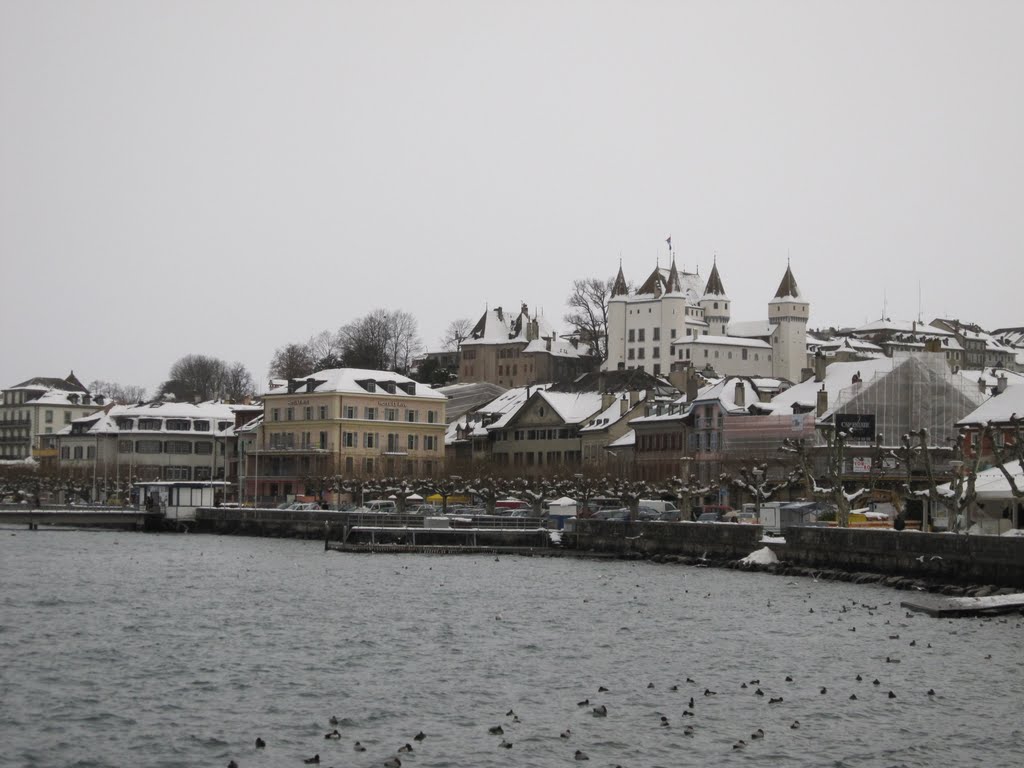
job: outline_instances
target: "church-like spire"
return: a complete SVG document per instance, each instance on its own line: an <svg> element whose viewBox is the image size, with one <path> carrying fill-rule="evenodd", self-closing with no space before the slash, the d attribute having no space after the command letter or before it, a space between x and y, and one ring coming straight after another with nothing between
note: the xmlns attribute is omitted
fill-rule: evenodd
<svg viewBox="0 0 1024 768"><path fill-rule="evenodd" d="M717 268L717 263L715 260L703 295L722 296L727 296Z"/></svg>
<svg viewBox="0 0 1024 768"><path fill-rule="evenodd" d="M628 287L625 279L620 259L620 266L611 291L611 296L614 297L628 294Z"/></svg>
<svg viewBox="0 0 1024 768"><path fill-rule="evenodd" d="M682 292L681 284L674 256L673 254L665 291L667 293Z"/></svg>
<svg viewBox="0 0 1024 768"><path fill-rule="evenodd" d="M774 298L800 298L800 293L796 281L788 263L787 268L782 280L776 293Z"/></svg>

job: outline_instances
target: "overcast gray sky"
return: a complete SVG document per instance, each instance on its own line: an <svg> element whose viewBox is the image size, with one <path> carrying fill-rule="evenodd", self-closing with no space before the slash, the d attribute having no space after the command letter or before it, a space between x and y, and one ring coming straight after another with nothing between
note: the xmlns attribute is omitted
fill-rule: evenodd
<svg viewBox="0 0 1024 768"><path fill-rule="evenodd" d="M382 307L411 311L432 349L451 318L479 316L487 306L535 306L560 327L573 278L613 275L621 255L627 278L639 281L651 271L670 234L682 265L706 275L715 252L736 320L762 319L790 254L796 279L811 302L811 326L858 324L881 317L884 297L894 320L924 317L956 316L989 326L1022 325L1024 129L1024 2L481 2L57 2L0 0L0 254L2 258L0 385L74 370L85 381L99 378L156 387L176 358L193 351L243 361L262 384L273 349Z"/></svg>

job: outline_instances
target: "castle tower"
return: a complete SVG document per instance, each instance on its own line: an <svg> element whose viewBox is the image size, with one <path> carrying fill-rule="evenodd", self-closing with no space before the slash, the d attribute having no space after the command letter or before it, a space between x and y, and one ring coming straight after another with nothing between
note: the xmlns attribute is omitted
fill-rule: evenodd
<svg viewBox="0 0 1024 768"><path fill-rule="evenodd" d="M806 332L809 316L809 303L802 298L788 263L787 269L774 297L769 303L769 323L776 326L771 339L773 376L786 379L799 384L802 370L807 366L806 339Z"/></svg>
<svg viewBox="0 0 1024 768"><path fill-rule="evenodd" d="M607 356L602 365L602 370L616 370L618 364L625 361L627 299L629 294L628 285L625 278L620 260L619 270L611 290L611 296L608 303L608 315Z"/></svg>
<svg viewBox="0 0 1024 768"><path fill-rule="evenodd" d="M708 334L712 336L725 336L727 327L730 319L729 302L715 262L706 285L703 296L699 303L703 311L704 319L708 324Z"/></svg>

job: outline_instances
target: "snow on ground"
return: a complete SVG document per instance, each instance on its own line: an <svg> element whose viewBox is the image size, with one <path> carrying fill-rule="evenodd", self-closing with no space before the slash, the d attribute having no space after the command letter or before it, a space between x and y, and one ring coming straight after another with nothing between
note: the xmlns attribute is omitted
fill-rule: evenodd
<svg viewBox="0 0 1024 768"><path fill-rule="evenodd" d="M999 535L1006 537L1024 537L1024 529L1010 529Z"/></svg>
<svg viewBox="0 0 1024 768"><path fill-rule="evenodd" d="M761 539L761 543L766 544L785 544L785 540L784 536L780 535L774 535L769 533L765 533Z"/></svg>
<svg viewBox="0 0 1024 768"><path fill-rule="evenodd" d="M769 565L779 562L778 558L772 550L766 546L757 550L741 560L742 563L751 564Z"/></svg>

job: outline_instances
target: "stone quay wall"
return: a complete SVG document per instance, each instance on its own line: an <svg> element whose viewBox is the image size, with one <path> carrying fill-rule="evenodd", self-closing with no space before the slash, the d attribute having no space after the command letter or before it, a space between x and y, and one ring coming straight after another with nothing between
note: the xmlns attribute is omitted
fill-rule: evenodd
<svg viewBox="0 0 1024 768"><path fill-rule="evenodd" d="M672 562L676 557L683 562L704 561L711 565L737 567L737 561L766 545L771 548L782 562L777 565L762 566L739 564L746 568L797 575L818 570L827 571L824 577L884 583L905 588L942 585L990 585L994 587L1024 589L1024 538L938 534L880 529L845 529L818 527L791 527L785 531L785 542L763 544L761 526L732 524L614 522L583 520L578 522L576 533L564 536L564 545L583 551Z"/></svg>
<svg viewBox="0 0 1024 768"><path fill-rule="evenodd" d="M1005 587L1024 588L1024 537L975 536L925 533L884 529L851 529L801 527L786 529L786 544L775 552L788 563L810 567L863 571L950 583L989 584Z"/></svg>

